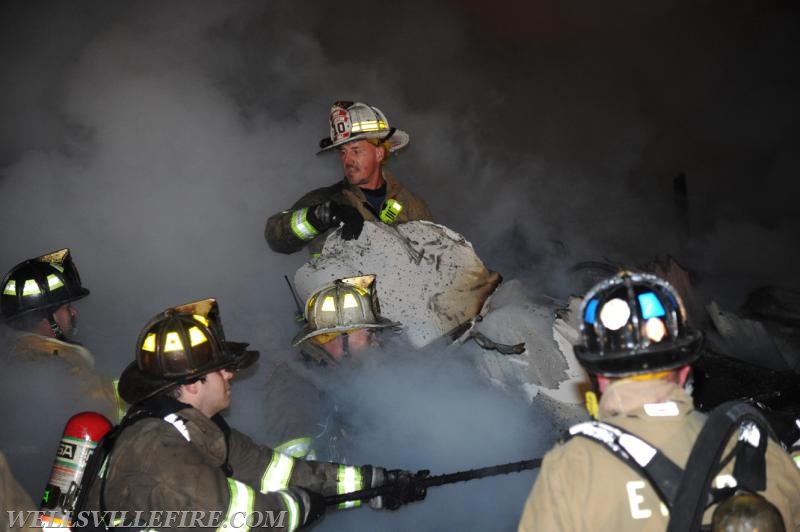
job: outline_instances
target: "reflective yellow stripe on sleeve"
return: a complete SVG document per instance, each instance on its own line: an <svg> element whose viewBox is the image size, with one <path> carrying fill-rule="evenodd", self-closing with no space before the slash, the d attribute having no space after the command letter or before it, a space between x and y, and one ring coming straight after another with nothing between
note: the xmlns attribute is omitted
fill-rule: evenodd
<svg viewBox="0 0 800 532"><path fill-rule="evenodd" d="M119 379L113 379L112 383L117 411L117 421L119 422L123 419L127 409L124 401L121 397L119 391Z"/></svg>
<svg viewBox="0 0 800 532"><path fill-rule="evenodd" d="M292 457L274 450L273 455L265 471L260 484L260 491L264 493L281 490L287 487L291 476L295 461Z"/></svg>
<svg viewBox="0 0 800 532"><path fill-rule="evenodd" d="M290 227L295 235L301 240L306 241L311 240L319 234L319 231L310 224L307 219L308 209L307 207L292 212L290 222Z"/></svg>
<svg viewBox="0 0 800 532"><path fill-rule="evenodd" d="M287 441L275 447L275 450L294 458L314 460L312 445L312 438L308 437L302 437Z"/></svg>
<svg viewBox="0 0 800 532"><path fill-rule="evenodd" d="M250 527L246 523L246 517L253 513L254 509L255 495L253 489L246 485L231 478L227 478L230 495L228 509L224 519L221 524L217 529L218 532L226 532L235 531L248 532ZM233 517L238 514L237 518L234 521Z"/></svg>
<svg viewBox="0 0 800 532"><path fill-rule="evenodd" d="M359 467L340 465L337 474L337 494L342 494L357 491L362 489L363 485L361 473ZM346 501L338 505L338 509L343 509L352 508L360 506L361 501Z"/></svg>
<svg viewBox="0 0 800 532"><path fill-rule="evenodd" d="M292 532L298 528L300 516L300 510L298 502L295 499L287 490L281 490L276 492L276 493L282 497L289 516L289 521L287 527L287 532Z"/></svg>

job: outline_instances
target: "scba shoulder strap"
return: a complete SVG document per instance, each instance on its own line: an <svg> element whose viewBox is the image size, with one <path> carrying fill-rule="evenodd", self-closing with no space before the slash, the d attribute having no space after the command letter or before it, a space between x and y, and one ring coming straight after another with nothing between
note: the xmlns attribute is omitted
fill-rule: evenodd
<svg viewBox="0 0 800 532"><path fill-rule="evenodd" d="M711 412L696 441L690 454L674 505L671 509L668 532L694 531L699 529L704 511L709 504L721 500L720 491L730 494L733 490L716 490L711 488L711 481L730 460L735 458L733 474L738 487L752 492L763 491L766 487L766 451L768 439L778 440L770 424L759 410L752 405L741 401L730 401L720 405ZM726 457L721 456L736 429L739 433L736 445ZM711 503L701 504L710 499Z"/></svg>
<svg viewBox="0 0 800 532"><path fill-rule="evenodd" d="M658 449L644 440L614 425L597 421L592 421L575 425L569 429L569 437L581 436L599 443L642 476L648 480L667 507L671 508L675 502L678 488L684 471L668 458Z"/></svg>
<svg viewBox="0 0 800 532"><path fill-rule="evenodd" d="M733 474L738 487L754 492L764 490L766 486L766 449L768 437L778 440L768 422L754 406L740 401L732 401L721 405L712 411L693 445L685 470L679 467L648 442L614 425L596 421L581 423L570 428L568 438L582 436L600 444L649 481L670 512L669 532L699 531L704 510L734 493L735 488L711 488L711 480L735 457ZM721 457L726 445L737 428L739 432L736 445L726 457Z"/></svg>
<svg viewBox="0 0 800 532"><path fill-rule="evenodd" d="M189 406L170 397L160 396L144 402L138 408L132 408L119 424L113 427L96 446L89 458L82 478L78 496L73 513L73 517L85 509L91 487L96 480L100 479L99 498L100 510L104 516L107 509L105 498L107 469L114 446L121 433L126 429L142 419L149 418L160 418L171 425L185 440L191 441L189 433L185 425L185 420L176 413ZM221 416L217 415L212 419L224 433L226 441L226 452L225 463L221 466L227 477L232 474L228 461L229 446L227 444L230 434L230 429L225 421ZM91 525L81 530L109 530L115 527L113 523L102 523L98 529Z"/></svg>

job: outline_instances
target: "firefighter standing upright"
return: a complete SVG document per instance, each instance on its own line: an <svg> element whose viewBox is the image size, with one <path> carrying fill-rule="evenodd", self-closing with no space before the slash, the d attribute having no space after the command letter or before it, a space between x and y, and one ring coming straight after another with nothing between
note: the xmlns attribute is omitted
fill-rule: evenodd
<svg viewBox="0 0 800 532"><path fill-rule="evenodd" d="M69 249L65 248L21 262L13 267L0 282L0 309L3 321L8 328L5 332L9 354L0 385L0 402L9 414L35 413L20 421L17 426L9 426L0 435L0 444L26 488L36 497L41 495L51 463L51 452L64 420L56 418L58 413L64 412L69 415L81 410L97 410L110 419L117 419L122 409L112 380L93 369L94 359L90 351L74 340L78 313L74 303L90 294L83 284Z"/></svg>
<svg viewBox="0 0 800 532"><path fill-rule="evenodd" d="M687 325L684 307L677 293L668 283L653 275L624 272L595 286L585 297L581 311L582 346L576 347L577 358L591 375L595 392L601 393L599 404L587 400L587 405L600 422L581 424L569 429L575 436L547 453L537 480L526 502L519 526L519 531L548 530L609 530L622 531L665 530L670 516L655 487L635 465L620 458L617 453L623 447L637 462L648 463L655 456L664 456L678 467L683 468L708 417L694 410L692 399L683 389L692 363L698 358L702 335ZM780 510L788 530L797 530L800 525L800 473L778 443L770 439L764 449L766 483L762 495ZM737 454L713 481L715 486L743 484L743 479L733 476L733 469L739 458ZM708 508L702 520L710 523L712 508ZM767 436L760 432L759 437L762 442Z"/></svg>
<svg viewBox="0 0 800 532"><path fill-rule="evenodd" d="M271 249L281 253L295 253L310 243L314 251L318 251L328 232L342 225L342 237L347 240L358 238L365 220L389 223L423 220L433 221L432 215L425 202L402 185L384 166L391 155L408 144L409 136L405 131L391 127L385 115L378 108L359 102L339 102L333 104L330 114L330 136L320 141L321 153L335 149L339 150L345 178L331 186L316 189L302 196L290 209L277 213L268 219L265 230L265 237Z"/></svg>

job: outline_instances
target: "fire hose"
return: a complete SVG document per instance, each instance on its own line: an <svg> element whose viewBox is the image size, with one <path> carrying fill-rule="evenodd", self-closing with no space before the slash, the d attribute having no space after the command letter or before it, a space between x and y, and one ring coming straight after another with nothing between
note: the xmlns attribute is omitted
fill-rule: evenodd
<svg viewBox="0 0 800 532"><path fill-rule="evenodd" d="M429 487L467 481L486 477L523 471L537 468L541 466L542 458L533 459L492 466L433 476L427 476L428 470L418 471L411 479L411 489L423 490ZM391 492L396 488L392 484L336 495L326 496L325 501L327 506L336 505L345 502L359 500L368 500Z"/></svg>

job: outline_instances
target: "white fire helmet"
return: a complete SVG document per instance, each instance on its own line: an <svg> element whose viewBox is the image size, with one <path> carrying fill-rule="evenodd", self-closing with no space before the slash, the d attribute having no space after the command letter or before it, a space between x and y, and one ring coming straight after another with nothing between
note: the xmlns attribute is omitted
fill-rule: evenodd
<svg viewBox="0 0 800 532"><path fill-rule="evenodd" d="M398 328L400 324L380 316L380 308L374 287L376 275L363 275L361 276L339 279L318 289L308 298L305 309L306 325L294 338L292 344L296 345L312 337L323 335L336 335L358 329L371 329Z"/></svg>
<svg viewBox="0 0 800 532"><path fill-rule="evenodd" d="M320 141L320 153L330 150L352 141L366 139L376 139L381 143L387 143L389 152L394 152L406 146L410 140L408 133L402 130L390 126L388 120L382 111L375 107L359 102L336 101L333 105L330 112L330 136Z"/></svg>

